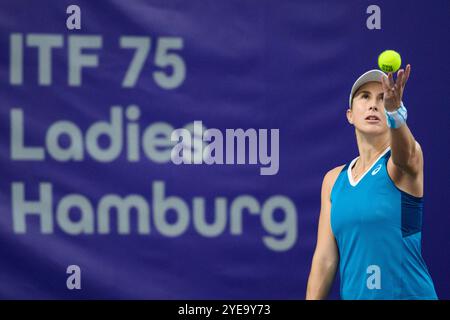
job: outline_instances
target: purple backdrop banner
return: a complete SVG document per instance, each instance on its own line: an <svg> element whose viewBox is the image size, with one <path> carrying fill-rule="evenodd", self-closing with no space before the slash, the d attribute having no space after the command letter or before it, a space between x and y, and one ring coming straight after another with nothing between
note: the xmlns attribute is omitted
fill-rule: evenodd
<svg viewBox="0 0 450 320"><path fill-rule="evenodd" d="M354 158L358 154L354 131L345 119L349 90L358 75L377 66L378 54L387 49L396 49L413 69L403 98L409 109L408 125L425 152L425 206L423 228L423 254L440 298L450 299L449 209L445 206L449 189L449 85L448 42L450 2L441 0L426 8L412 1L378 1L382 28L372 30L367 27L369 1L206 0L118 1L10 1L0 3L0 298L49 299L109 298L118 299L303 299L316 239L322 178L327 171ZM185 127L192 141L171 141L173 131ZM78 5L81 29L68 29L68 25L78 23L70 5ZM69 290L73 274L80 274L81 289ZM330 298L339 298L337 278ZM215 139L205 140L205 132L214 133ZM174 163L175 154L182 163Z"/></svg>

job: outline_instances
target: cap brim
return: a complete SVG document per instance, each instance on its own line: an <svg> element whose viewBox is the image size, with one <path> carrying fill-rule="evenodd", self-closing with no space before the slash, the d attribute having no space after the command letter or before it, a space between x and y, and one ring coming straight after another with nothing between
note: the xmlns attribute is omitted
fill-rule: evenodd
<svg viewBox="0 0 450 320"><path fill-rule="evenodd" d="M353 96L356 91L363 85L369 82L381 82L381 78L383 77L387 78L387 75L382 71L377 69L373 69L366 72L359 77L353 84L349 98L349 107L351 107L352 99Z"/></svg>

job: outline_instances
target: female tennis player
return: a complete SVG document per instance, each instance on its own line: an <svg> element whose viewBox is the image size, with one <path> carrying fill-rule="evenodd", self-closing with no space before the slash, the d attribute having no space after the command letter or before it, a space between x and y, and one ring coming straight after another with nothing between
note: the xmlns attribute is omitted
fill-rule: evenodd
<svg viewBox="0 0 450 320"><path fill-rule="evenodd" d="M342 299L437 299L433 283L421 254L421 236L423 201L423 154L420 146L414 138L406 123L407 111L402 101L403 93L412 68L408 64L406 69L399 70L395 81L392 73L386 74L379 70L371 70L358 77L351 90L346 120L355 127L359 156L348 163L330 170L323 179L321 194L321 208L318 229L317 242L307 286L306 299L325 299L329 293L338 265L340 272L340 293Z"/></svg>

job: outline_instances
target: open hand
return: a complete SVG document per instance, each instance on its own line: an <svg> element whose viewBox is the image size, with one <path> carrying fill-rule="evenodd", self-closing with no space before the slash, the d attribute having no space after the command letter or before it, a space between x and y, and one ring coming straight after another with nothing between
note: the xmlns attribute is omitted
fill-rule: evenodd
<svg viewBox="0 0 450 320"><path fill-rule="evenodd" d="M384 94L384 104L385 110L390 112L394 111L400 107L405 86L411 71L411 67L409 63L406 67L406 70L400 69L397 73L397 78L395 83L393 73L388 73L388 78L382 77L381 81Z"/></svg>

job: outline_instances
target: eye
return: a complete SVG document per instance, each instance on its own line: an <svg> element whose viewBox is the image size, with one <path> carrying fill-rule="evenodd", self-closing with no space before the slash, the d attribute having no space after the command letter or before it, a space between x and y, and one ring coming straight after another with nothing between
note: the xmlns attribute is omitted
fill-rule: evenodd
<svg viewBox="0 0 450 320"><path fill-rule="evenodd" d="M366 93L362 95L363 100L364 99L367 99L368 97L368 93L367 95Z"/></svg>

